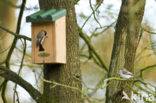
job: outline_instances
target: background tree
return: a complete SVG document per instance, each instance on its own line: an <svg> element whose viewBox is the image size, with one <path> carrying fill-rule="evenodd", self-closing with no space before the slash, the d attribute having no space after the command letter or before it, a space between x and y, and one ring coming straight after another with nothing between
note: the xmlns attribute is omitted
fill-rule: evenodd
<svg viewBox="0 0 156 103"><path fill-rule="evenodd" d="M15 7L14 9L13 4L16 4L17 2L17 0L0 0L0 25L2 25L8 28L11 28L12 31L15 31L16 27L16 20L15 15L14 11L15 13ZM0 30L0 58L1 56L0 61L0 65L2 62L3 64L8 54L8 52L11 46L11 42L13 41L13 36L6 32L2 30ZM2 96L5 95L5 92L1 92ZM2 83L2 78L1 81Z"/></svg>
<svg viewBox="0 0 156 103"><path fill-rule="evenodd" d="M137 48L140 40L140 37L142 34L139 35L140 27L141 29L141 24L144 12L145 2L145 0L123 0L117 22L116 26L116 30L114 38L114 43L113 47L111 60L110 67L108 75L108 77L118 77L119 75L119 70L124 67L128 69L129 71L133 72L134 66L135 57ZM107 96L106 103L114 103L121 102L126 103L125 100L122 101L123 94L122 93L124 90L130 97L132 85L132 82L130 82L126 84L126 82L114 81L109 84L109 85L107 89ZM127 101L129 102L128 99Z"/></svg>
<svg viewBox="0 0 156 103"><path fill-rule="evenodd" d="M10 30L15 31L16 27L15 29L16 25L15 22L16 20L14 12L15 12L15 8L11 6L13 5L10 4L16 4L17 2L17 0L0 0L0 24L8 28L13 28ZM1 55L0 62L3 62L6 58L6 56L11 44L12 39L13 41L13 36L6 32L2 30L0 30L0 44L4 44L2 45L0 45L0 52L1 50L0 55Z"/></svg>

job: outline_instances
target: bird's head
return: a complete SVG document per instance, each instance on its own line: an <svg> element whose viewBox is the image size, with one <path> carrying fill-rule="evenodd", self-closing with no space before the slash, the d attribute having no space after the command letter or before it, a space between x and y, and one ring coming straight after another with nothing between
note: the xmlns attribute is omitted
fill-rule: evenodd
<svg viewBox="0 0 156 103"><path fill-rule="evenodd" d="M120 73L127 72L127 71L125 68L121 68L120 71Z"/></svg>
<svg viewBox="0 0 156 103"><path fill-rule="evenodd" d="M42 35L43 35L47 38L48 38L47 33L45 30L42 30L40 31Z"/></svg>
<svg viewBox="0 0 156 103"><path fill-rule="evenodd" d="M46 36L47 34L48 33L44 30L39 31L44 35Z"/></svg>

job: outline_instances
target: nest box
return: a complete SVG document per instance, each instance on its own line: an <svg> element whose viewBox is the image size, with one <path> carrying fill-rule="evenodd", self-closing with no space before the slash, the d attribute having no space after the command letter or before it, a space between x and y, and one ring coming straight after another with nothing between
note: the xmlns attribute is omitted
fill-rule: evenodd
<svg viewBox="0 0 156 103"><path fill-rule="evenodd" d="M46 11L45 10L41 10L33 14L26 17L26 21L28 22L32 22L32 26L31 24L32 30L32 62L35 63L39 64L46 63L66 63L66 19L65 14L66 16L66 10L64 9L59 10L53 9Z"/></svg>

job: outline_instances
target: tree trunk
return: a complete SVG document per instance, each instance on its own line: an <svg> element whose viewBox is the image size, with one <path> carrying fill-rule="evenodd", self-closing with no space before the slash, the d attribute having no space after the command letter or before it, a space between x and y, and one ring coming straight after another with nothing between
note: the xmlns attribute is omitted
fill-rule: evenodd
<svg viewBox="0 0 156 103"><path fill-rule="evenodd" d="M8 28L13 31L15 31L16 27L15 29L16 25L15 27L16 20L15 15L15 8L12 7L7 1L8 0L0 0L0 25L2 25L7 28ZM8 51L13 39L13 36L6 32L1 29L0 30L0 45L1 43L0 48L0 55L1 59L0 57L0 62L4 61L6 58L6 54L7 56ZM9 0L13 3L16 4L17 0Z"/></svg>
<svg viewBox="0 0 156 103"><path fill-rule="evenodd" d="M42 9L46 9L57 8L55 9L65 8L67 9L66 24L66 33L67 39L66 37L67 43L66 41L67 49L67 62L65 65L59 64L52 64L44 65L44 78L48 80L57 82L63 84L78 88L81 90L81 82L77 79L81 79L81 74L79 64L80 66L79 59L79 37L77 24L76 19L75 10L74 6L75 6L74 0L39 0L40 8ZM42 103L81 103L81 93L78 91L73 89L67 88L61 86L57 86L53 88L51 88L49 87L53 85L52 84L44 83L44 98L42 98Z"/></svg>
<svg viewBox="0 0 156 103"><path fill-rule="evenodd" d="M110 67L108 75L108 77L119 77L119 70L124 67L128 70L132 72L133 72L134 67L134 63L136 51L138 44L139 33L142 20L144 12L145 2L145 0L122 0L122 3L116 26L116 29L114 38L114 42L111 60ZM106 103L126 103L130 102L126 100L121 100L123 95L122 94L123 89L130 97L131 92L132 82L111 81L110 82L110 83L108 87L107 86L106 97Z"/></svg>

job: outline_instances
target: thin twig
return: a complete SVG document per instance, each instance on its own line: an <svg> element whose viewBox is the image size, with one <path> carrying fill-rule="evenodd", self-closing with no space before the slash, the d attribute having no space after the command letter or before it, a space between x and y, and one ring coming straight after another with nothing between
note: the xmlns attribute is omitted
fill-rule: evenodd
<svg viewBox="0 0 156 103"><path fill-rule="evenodd" d="M88 40L89 37L81 31L83 30L79 28L79 34L82 39L86 42L90 49L94 54L97 58L102 66L104 70L108 72L108 69L106 65L101 57L96 51L94 47L92 45L89 39Z"/></svg>
<svg viewBox="0 0 156 103"><path fill-rule="evenodd" d="M104 33L106 31L116 23L116 21L112 22L111 24L98 28L100 27L95 28L95 30L90 34L92 34L89 38L91 39L95 36L99 36L99 35ZM84 43L80 50L80 52L82 52L86 45L85 43ZM100 32L96 33L97 31L98 30L104 28L106 29L104 29Z"/></svg>
<svg viewBox="0 0 156 103"><path fill-rule="evenodd" d="M0 54L1 54L7 51L10 47L10 46L5 49L1 51L0 50Z"/></svg>
<svg viewBox="0 0 156 103"><path fill-rule="evenodd" d="M150 32L149 35L149 36L151 48L155 56L156 56L156 51L155 46L156 46L153 40L152 41L152 36Z"/></svg>
<svg viewBox="0 0 156 103"><path fill-rule="evenodd" d="M106 31L116 23L116 21L115 21L110 24L106 26L101 27L106 29L103 29L101 32L95 33L98 29L102 29L100 28L96 28L95 30L90 37L91 38L95 36L99 36L99 35L104 33Z"/></svg>
<svg viewBox="0 0 156 103"><path fill-rule="evenodd" d="M152 34L156 34L156 32L153 32L148 30L143 27L141 27L144 31L149 33Z"/></svg>
<svg viewBox="0 0 156 103"><path fill-rule="evenodd" d="M15 33L5 27L1 25L0 24L0 28L5 31L11 34L12 35L13 35L17 38L21 38L25 39L29 41L31 41L31 38L28 37L24 35L20 35L19 33Z"/></svg>
<svg viewBox="0 0 156 103"><path fill-rule="evenodd" d="M149 91L141 86L137 84L134 85L136 86L140 89L146 92L147 93L154 95L156 97L155 93L154 93L150 91Z"/></svg>
<svg viewBox="0 0 156 103"><path fill-rule="evenodd" d="M100 23L97 19L95 15L95 11L92 6L91 0L89 0L89 3L91 8L93 12L93 15L95 20L99 25L101 29L102 27Z"/></svg>
<svg viewBox="0 0 156 103"><path fill-rule="evenodd" d="M1 95L3 102L3 103L7 103L7 100L5 96L5 93L7 85L7 80L5 79L1 85L2 90Z"/></svg>
<svg viewBox="0 0 156 103"><path fill-rule="evenodd" d="M23 48L23 54L20 65L18 73L19 76L22 69L25 55L26 51L26 40L24 40L24 48L23 46L24 50ZM15 103L15 96L16 94L17 98L18 103L20 103L18 93L16 89L17 89L17 84L15 84L14 89L14 96L13 94L14 100L13 99L14 103Z"/></svg>
<svg viewBox="0 0 156 103"><path fill-rule="evenodd" d="M59 86L72 89L78 91L79 92L86 97L89 102L91 102L91 101L88 95L80 89L79 88L67 85L55 82L56 81L50 81L43 78L40 78L45 82L50 84L54 84L50 87L53 88L57 86Z"/></svg>
<svg viewBox="0 0 156 103"><path fill-rule="evenodd" d="M143 72L145 71L153 68L156 67L156 63L155 65L151 65L144 68L140 70L140 76L143 80Z"/></svg>
<svg viewBox="0 0 156 103"><path fill-rule="evenodd" d="M97 9L101 6L99 5L95 8L96 9L92 11L92 12L89 16L85 21L82 26L81 29L83 29L83 28L88 21L91 17L96 10L97 12Z"/></svg>

